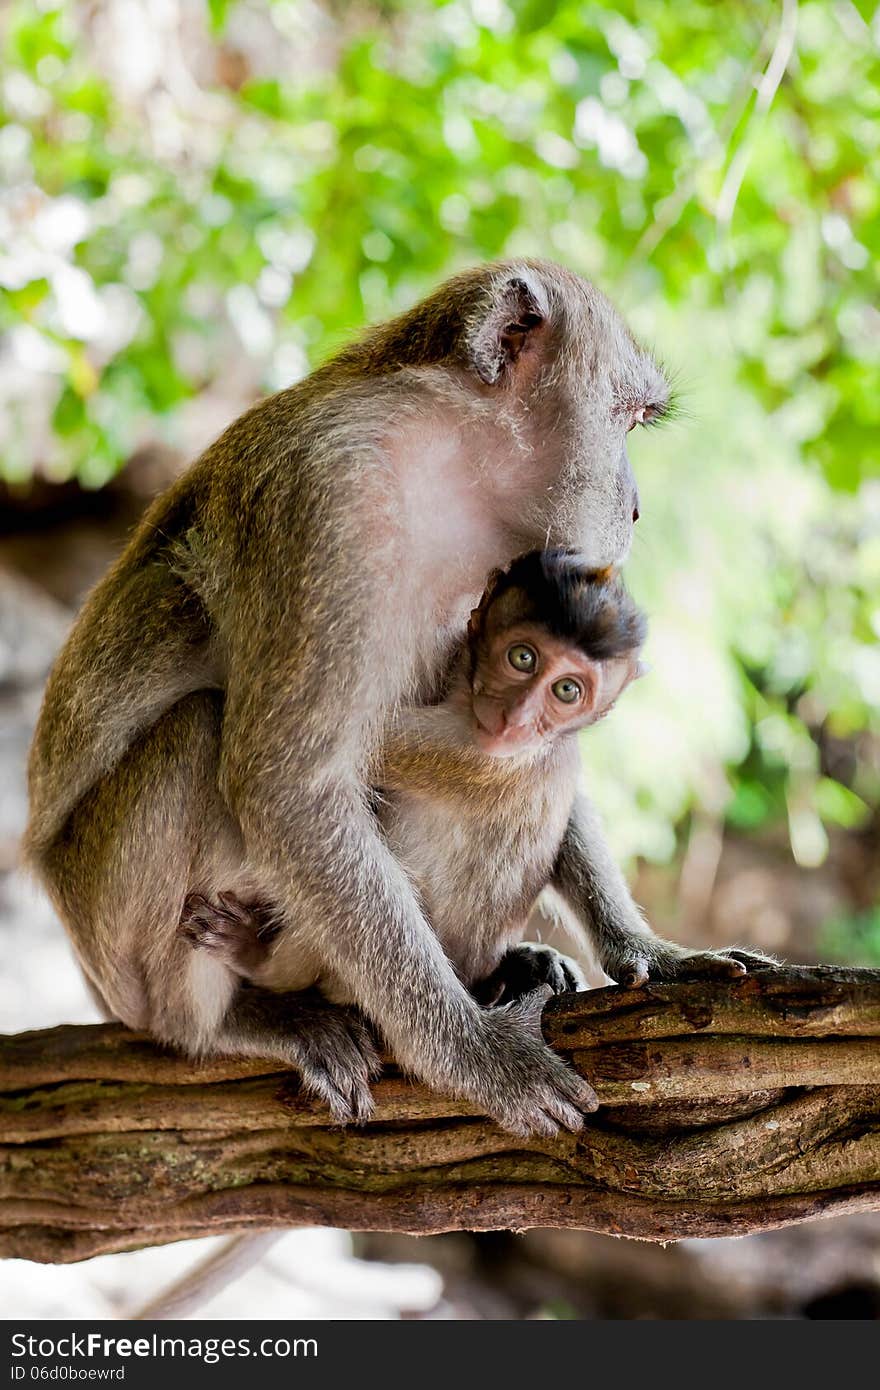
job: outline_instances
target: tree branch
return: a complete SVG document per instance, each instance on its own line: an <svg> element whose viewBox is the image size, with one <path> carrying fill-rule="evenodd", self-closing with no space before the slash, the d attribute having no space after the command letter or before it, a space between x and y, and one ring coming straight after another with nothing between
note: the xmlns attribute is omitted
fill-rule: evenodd
<svg viewBox="0 0 880 1390"><path fill-rule="evenodd" d="M115 1025L57 1028L0 1039L0 1254L54 1263L203 1235L315 1224L424 1233L448 1230L569 1226L657 1240L740 1234L843 1211L880 1208L880 971L788 968L763 971L733 984L695 981L626 991L607 989L552 1000L544 1015L545 1034L595 1085L603 1106L579 1136L519 1141L465 1106L409 1083L391 1068L376 1086L376 1116L365 1129L334 1129L323 1107L301 1095L295 1074L255 1060L190 1063Z"/></svg>

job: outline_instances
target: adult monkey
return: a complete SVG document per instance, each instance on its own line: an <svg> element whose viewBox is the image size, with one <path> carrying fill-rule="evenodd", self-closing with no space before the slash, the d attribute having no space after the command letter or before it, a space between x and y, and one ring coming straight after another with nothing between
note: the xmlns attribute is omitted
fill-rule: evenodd
<svg viewBox="0 0 880 1390"><path fill-rule="evenodd" d="M291 1062L340 1119L368 1116L375 1052L361 1018L310 989L329 967L411 1072L474 1101L517 1133L579 1127L593 1093L539 1038L540 994L527 1007L483 1012L463 988L422 914L409 881L382 841L367 803L364 771L394 704L429 688L492 567L537 544L577 546L594 569L618 564L627 552L639 501L624 443L628 429L663 413L669 396L663 377L601 293L552 263L516 262L461 273L407 314L373 330L310 377L250 409L151 507L124 553L89 599L51 675L30 759L31 815L26 847L73 939L85 973L111 1015L190 1051L251 1053ZM227 968L175 935L185 896L227 889L266 897L281 909L269 988L242 989ZM616 976L647 973L644 926L624 889L624 902L597 903L599 937ZM593 831L587 827L574 877L590 892Z"/></svg>

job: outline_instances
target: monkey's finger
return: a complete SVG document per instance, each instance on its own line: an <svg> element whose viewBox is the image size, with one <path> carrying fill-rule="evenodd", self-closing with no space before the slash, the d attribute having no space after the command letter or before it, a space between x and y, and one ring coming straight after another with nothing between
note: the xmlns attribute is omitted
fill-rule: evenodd
<svg viewBox="0 0 880 1390"><path fill-rule="evenodd" d="M537 1104L520 1113L505 1111L497 1112L493 1117L506 1131L518 1137L526 1139L536 1136L551 1138L558 1134L559 1125Z"/></svg>
<svg viewBox="0 0 880 1390"><path fill-rule="evenodd" d="M598 1102L591 1088L585 1088L594 1101L590 1105L579 1100L572 1104L550 1085L539 1087L533 1100L518 1113L499 1116L499 1121L509 1131L522 1137L538 1136L552 1138L563 1128L574 1133L580 1132L584 1125L584 1111L596 1109Z"/></svg>
<svg viewBox="0 0 880 1390"><path fill-rule="evenodd" d="M374 1100L365 1074L345 1073L336 1068L313 1067L310 1072L313 1085L327 1102L335 1119L340 1123L363 1123L370 1119L374 1110Z"/></svg>
<svg viewBox="0 0 880 1390"><path fill-rule="evenodd" d="M376 1079L381 1073L384 1066L373 1034L365 1020L357 1015L352 1015L352 1031L358 1048L365 1066L368 1079Z"/></svg>
<svg viewBox="0 0 880 1390"><path fill-rule="evenodd" d="M581 1113L591 1113L598 1109L599 1103L597 1095L591 1085L567 1064L554 1056L555 1065L552 1078L545 1083L545 1089L552 1102L574 1107Z"/></svg>
<svg viewBox="0 0 880 1390"><path fill-rule="evenodd" d="M335 1056L328 1064L328 1069L335 1085L346 1098L355 1117L360 1120L369 1118L374 1106L370 1085L371 1068L368 1058L360 1051L352 1048L348 1056Z"/></svg>
<svg viewBox="0 0 880 1390"><path fill-rule="evenodd" d="M366 1123L373 1115L375 1103L367 1081L349 1076L341 1086L327 1073L315 1068L310 1073L310 1086L326 1101L335 1120L342 1125L354 1122L360 1124Z"/></svg>
<svg viewBox="0 0 880 1390"><path fill-rule="evenodd" d="M565 991L567 982L563 956L556 955L547 962L546 981L556 995Z"/></svg>
<svg viewBox="0 0 880 1390"><path fill-rule="evenodd" d="M381 1057L377 1051L373 1048L372 1060L368 1060L367 1075L369 1080L375 1080L379 1078L383 1071L383 1063Z"/></svg>
<svg viewBox="0 0 880 1390"><path fill-rule="evenodd" d="M748 951L736 949L730 949L723 952L727 957L744 965L748 970L780 968L780 963L776 958L759 951Z"/></svg>
<svg viewBox="0 0 880 1390"><path fill-rule="evenodd" d="M616 981L620 987L628 989L638 988L649 980L650 966L647 958L637 957L628 962L616 971Z"/></svg>
<svg viewBox="0 0 880 1390"><path fill-rule="evenodd" d="M306 1059L313 1067L327 1073L338 1090L347 1096L356 1087L366 1088L370 1077L381 1070L381 1060L366 1024L355 1013L341 1011L323 1018L303 1041Z"/></svg>
<svg viewBox="0 0 880 1390"><path fill-rule="evenodd" d="M591 1086L560 1062L561 1075L557 1085L553 1081L539 1082L526 1092L516 1109L508 1108L493 1113L498 1122L508 1131L520 1137L538 1136L550 1138L556 1135L561 1127L577 1134L583 1127L585 1113L590 1113L598 1107L598 1100Z"/></svg>
<svg viewBox="0 0 880 1390"><path fill-rule="evenodd" d="M343 1095L353 1113L367 1105L372 1106L369 1083L369 1071L366 1060L353 1048L348 1056L329 1056L323 1066L336 1090Z"/></svg>
<svg viewBox="0 0 880 1390"><path fill-rule="evenodd" d="M363 1085L355 1088L350 1098L350 1102L355 1122L359 1124L364 1124L372 1118L375 1108L375 1102L368 1085Z"/></svg>
<svg viewBox="0 0 880 1390"><path fill-rule="evenodd" d="M547 1111L553 1121L570 1132L577 1133L584 1129L584 1115L582 1111L560 1100L548 1102Z"/></svg>
<svg viewBox="0 0 880 1390"><path fill-rule="evenodd" d="M373 1103L369 1085L369 1069L371 1060L356 1043L349 1028L349 1021L343 1013L322 1019L311 1032L301 1039L296 1061L307 1087L324 1100L339 1123L347 1123L353 1120L365 1120L372 1113Z"/></svg>
<svg viewBox="0 0 880 1390"><path fill-rule="evenodd" d="M548 1084L541 1088L541 1101L542 1107L555 1123L574 1133L578 1132L584 1127L585 1114L594 1111L598 1105L598 1100L593 1089L572 1071L570 1077L566 1077L564 1086L555 1087Z"/></svg>
<svg viewBox="0 0 880 1390"><path fill-rule="evenodd" d="M576 992L585 988L585 982L579 969L570 961L566 958L562 958L563 963L562 967L563 979L563 991L570 992Z"/></svg>
<svg viewBox="0 0 880 1390"><path fill-rule="evenodd" d="M335 1084L327 1071L303 1061L300 1066L304 1089L315 1095L327 1105L335 1121L343 1125L351 1122L355 1116L350 1100Z"/></svg>
<svg viewBox="0 0 880 1390"><path fill-rule="evenodd" d="M738 978L746 974L746 965L739 960L725 954L704 953L685 958L680 962L676 975L680 979L695 978L710 978L729 979Z"/></svg>
<svg viewBox="0 0 880 1390"><path fill-rule="evenodd" d="M595 1091L589 1083L575 1073L571 1073L575 1078L575 1083L572 1087L572 1101L582 1113L594 1113L599 1107L599 1100Z"/></svg>

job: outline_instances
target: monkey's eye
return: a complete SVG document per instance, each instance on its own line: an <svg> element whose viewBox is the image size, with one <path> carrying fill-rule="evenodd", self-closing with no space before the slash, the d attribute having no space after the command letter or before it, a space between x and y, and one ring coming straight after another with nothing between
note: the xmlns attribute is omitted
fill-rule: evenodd
<svg viewBox="0 0 880 1390"><path fill-rule="evenodd" d="M523 644L518 644L513 646L508 650L507 657L509 664L519 671L524 672L533 672L537 665L537 654L530 646Z"/></svg>
<svg viewBox="0 0 880 1390"><path fill-rule="evenodd" d="M562 678L554 683L551 688L555 697L563 703L568 704L575 704L582 697L582 689L579 683L571 678Z"/></svg>
<svg viewBox="0 0 880 1390"><path fill-rule="evenodd" d="M627 428L629 432L638 425L649 425L661 419L667 408L657 404L647 404L635 410L630 418L630 422Z"/></svg>

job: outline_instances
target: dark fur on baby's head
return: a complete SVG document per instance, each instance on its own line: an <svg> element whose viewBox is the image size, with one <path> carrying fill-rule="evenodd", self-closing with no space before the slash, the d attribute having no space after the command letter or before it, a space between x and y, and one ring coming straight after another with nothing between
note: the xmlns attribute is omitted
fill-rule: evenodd
<svg viewBox="0 0 880 1390"><path fill-rule="evenodd" d="M585 568L576 551L561 549L534 550L516 558L506 570L493 570L479 605L470 618L469 635L472 652L483 631L491 609L494 623L502 627L523 620L541 624L553 635L572 642L593 660L603 661L625 656L643 646L647 627L645 616L633 601L619 578Z"/></svg>

